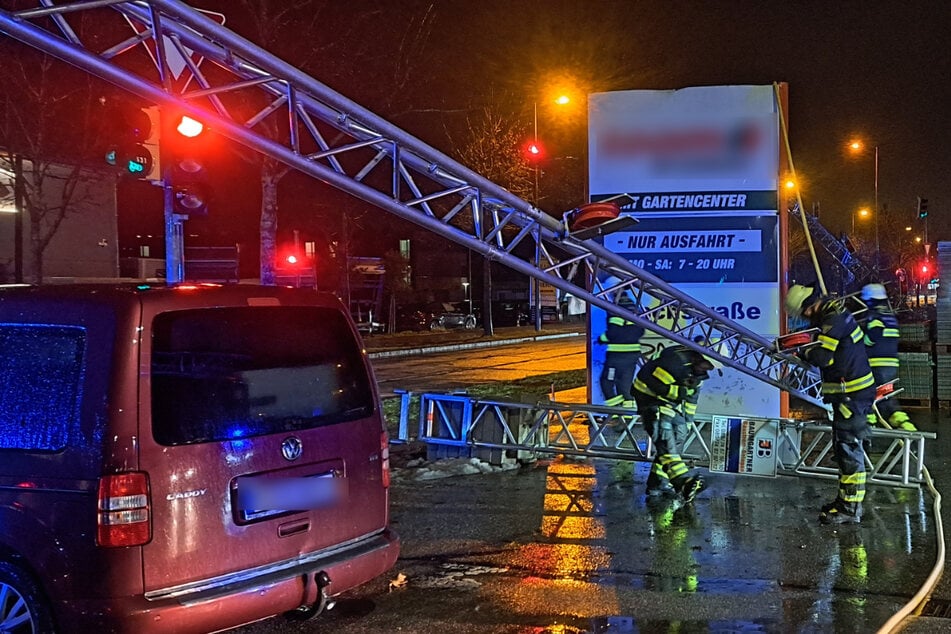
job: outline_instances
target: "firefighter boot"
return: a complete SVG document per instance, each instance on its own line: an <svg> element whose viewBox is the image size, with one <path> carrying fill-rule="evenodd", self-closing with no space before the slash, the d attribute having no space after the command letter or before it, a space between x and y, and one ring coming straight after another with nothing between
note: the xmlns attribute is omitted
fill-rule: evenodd
<svg viewBox="0 0 951 634"><path fill-rule="evenodd" d="M862 508L860 503L849 503L837 498L836 500L822 507L819 515L819 519L822 524L857 524L861 522Z"/></svg>
<svg viewBox="0 0 951 634"><path fill-rule="evenodd" d="M653 498L672 497L676 495L676 490L671 484L669 479L664 475L659 475L663 471L657 466L652 464L652 469L647 479L646 486L646 494L648 498Z"/></svg>
<svg viewBox="0 0 951 634"><path fill-rule="evenodd" d="M697 475L688 477L684 482L680 491L685 503L690 504L700 492L706 488L706 484L702 476Z"/></svg>

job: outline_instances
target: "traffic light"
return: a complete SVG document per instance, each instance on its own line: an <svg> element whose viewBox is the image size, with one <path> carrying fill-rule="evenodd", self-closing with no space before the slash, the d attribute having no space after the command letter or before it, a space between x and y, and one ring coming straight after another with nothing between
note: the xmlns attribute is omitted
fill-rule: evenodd
<svg viewBox="0 0 951 634"><path fill-rule="evenodd" d="M546 154L544 146L536 139L527 141L523 147L523 153L527 162L532 166L536 166L544 159Z"/></svg>
<svg viewBox="0 0 951 634"><path fill-rule="evenodd" d="M193 117L182 114L177 114L168 118L165 143L166 157L169 161L168 184L172 191L172 199L173 211L178 214L190 216L198 216L207 215L211 191L209 186L206 164L208 153L208 134L203 123Z"/></svg>
<svg viewBox="0 0 951 634"><path fill-rule="evenodd" d="M928 199L920 197L917 197L917 215L919 219L927 218L928 214Z"/></svg>
<svg viewBox="0 0 951 634"><path fill-rule="evenodd" d="M110 139L105 154L106 163L116 168L120 175L142 180L156 181L161 180L161 167L159 146L161 137L161 129L158 106L151 106L127 111L113 110L106 114L111 120L107 123L111 129Z"/></svg>

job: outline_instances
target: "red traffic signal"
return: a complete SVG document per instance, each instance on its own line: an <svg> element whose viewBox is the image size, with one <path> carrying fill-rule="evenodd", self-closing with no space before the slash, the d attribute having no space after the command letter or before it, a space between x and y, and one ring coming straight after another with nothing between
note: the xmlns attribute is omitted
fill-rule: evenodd
<svg viewBox="0 0 951 634"><path fill-rule="evenodd" d="M204 124L201 122L187 115L181 115L178 119L175 128L180 135L186 138L195 138L202 134L204 130Z"/></svg>
<svg viewBox="0 0 951 634"><path fill-rule="evenodd" d="M191 216L207 214L211 191L209 186L206 165L208 150L208 137L204 123L191 116L183 114L177 114L168 118L166 128L168 132L167 155L170 159L169 184L172 189L173 207L175 213Z"/></svg>
<svg viewBox="0 0 951 634"><path fill-rule="evenodd" d="M545 158L546 154L544 146L536 139L530 140L523 146L523 153L527 161L531 164L537 164Z"/></svg>

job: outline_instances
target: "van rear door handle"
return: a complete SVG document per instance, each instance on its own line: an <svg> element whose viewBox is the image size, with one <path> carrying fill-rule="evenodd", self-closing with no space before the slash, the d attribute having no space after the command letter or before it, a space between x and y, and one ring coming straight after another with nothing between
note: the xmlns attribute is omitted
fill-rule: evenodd
<svg viewBox="0 0 951 634"><path fill-rule="evenodd" d="M310 520L295 520L297 521L288 522L278 526L278 533L279 537L286 537L308 531L310 527Z"/></svg>

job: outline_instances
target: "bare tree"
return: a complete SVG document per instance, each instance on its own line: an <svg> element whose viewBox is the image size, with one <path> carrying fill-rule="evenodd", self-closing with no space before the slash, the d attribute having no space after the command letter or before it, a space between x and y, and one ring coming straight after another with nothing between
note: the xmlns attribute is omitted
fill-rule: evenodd
<svg viewBox="0 0 951 634"><path fill-rule="evenodd" d="M478 173L524 199L531 199L534 191L534 171L522 152L522 145L527 133L527 125L516 118L507 117L489 107L484 107L475 115L466 119L466 132L460 142L451 144L459 160ZM494 331L491 314L492 290L491 261L483 256L483 328L486 335L492 335Z"/></svg>
<svg viewBox="0 0 951 634"><path fill-rule="evenodd" d="M33 283L42 283L44 274L44 253L66 217L79 211L83 204L90 201L89 186L94 177L89 174L90 154L96 130L91 118L96 101L94 81L87 76L67 72L59 62L29 49L5 45L4 62L0 67L0 81L4 86L0 124L0 168L15 175L17 197L28 220L29 270Z"/></svg>
<svg viewBox="0 0 951 634"><path fill-rule="evenodd" d="M405 102L399 103L398 97L404 90L413 66L410 59L422 56L433 9L408 15L401 28L395 29L393 21L382 17L383 10L377 7L355 12L352 6L321 0L286 3L275 3L268 0L241 0L240 5L252 19L247 37L263 48L293 62L301 69L319 68L318 77L329 84L332 79L353 79L359 91L369 94L376 90L375 101L388 110L391 118L410 109ZM279 215L278 204L278 185L291 169L270 157L250 152L238 152L244 160L260 167L261 181L260 252L260 278L262 284L274 284ZM392 63L380 71L373 68L379 67L374 30L398 38L398 53L390 58ZM269 137L279 139L287 135L286 122L276 111L260 122ZM249 105L263 109L268 106L264 102ZM327 62L348 59L349 64Z"/></svg>
<svg viewBox="0 0 951 634"><path fill-rule="evenodd" d="M466 135L457 143L453 141L453 146L461 161L478 173L524 199L532 199L535 172L522 153L522 146L528 132L527 124L511 117L507 117L489 107L484 107L477 115L466 118Z"/></svg>

